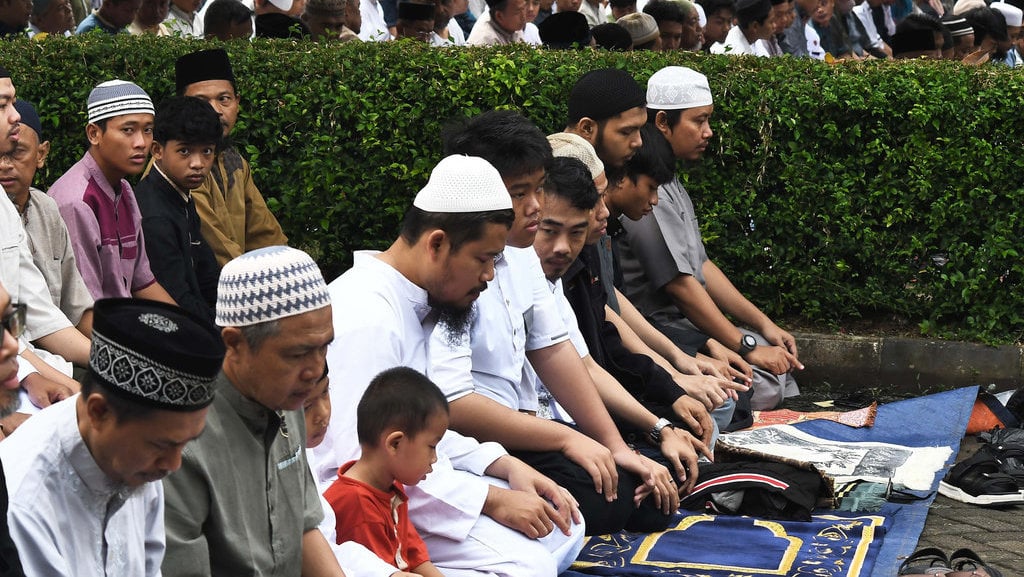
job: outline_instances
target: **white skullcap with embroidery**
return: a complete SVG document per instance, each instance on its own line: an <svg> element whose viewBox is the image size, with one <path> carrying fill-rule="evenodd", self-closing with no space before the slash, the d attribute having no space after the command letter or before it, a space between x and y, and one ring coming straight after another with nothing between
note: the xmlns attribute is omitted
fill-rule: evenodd
<svg viewBox="0 0 1024 577"><path fill-rule="evenodd" d="M1007 26L1014 26L1018 27L1022 26L1022 21L1024 21L1024 11L1010 4L1003 2L994 2L988 6L990 8L999 11L1005 18Z"/></svg>
<svg viewBox="0 0 1024 577"><path fill-rule="evenodd" d="M576 158L586 165L595 180L606 169L592 145L587 140L576 134L565 132L559 132L547 136L550 145L554 156Z"/></svg>
<svg viewBox="0 0 1024 577"><path fill-rule="evenodd" d="M325 281L318 266L309 255L300 250L284 246L273 246L250 251L228 262L221 271L217 292L216 313L216 324L223 327L241 327L298 315L323 308L330 304L330 298Z"/></svg>
<svg viewBox="0 0 1024 577"><path fill-rule="evenodd" d="M706 76L689 68L677 66L670 66L661 69L651 76L647 85L647 108L661 110L670 110L685 109L711 105L713 101L708 81Z"/></svg>
<svg viewBox="0 0 1024 577"><path fill-rule="evenodd" d="M414 198L413 206L427 212L436 213L459 213L482 212L511 209L512 204L510 195L498 171L488 162L482 158L462 155L452 155L441 160L434 168L427 183Z"/></svg>

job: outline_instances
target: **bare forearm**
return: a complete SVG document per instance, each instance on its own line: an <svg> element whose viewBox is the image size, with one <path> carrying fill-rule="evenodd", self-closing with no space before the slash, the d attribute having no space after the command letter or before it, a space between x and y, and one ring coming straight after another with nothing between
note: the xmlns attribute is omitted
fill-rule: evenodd
<svg viewBox="0 0 1024 577"><path fill-rule="evenodd" d="M594 361L589 355L583 360L602 400L610 413L643 430L649 430L657 421L657 417L645 408L610 374Z"/></svg>
<svg viewBox="0 0 1024 577"><path fill-rule="evenodd" d="M169 294L157 281L148 286L133 293L134 298L153 300L177 306L177 304Z"/></svg>
<svg viewBox="0 0 1024 577"><path fill-rule="evenodd" d="M704 334L708 335L734 350L738 349L742 333L721 311L708 293L695 277L687 275L680 275L668 284L664 288L676 305L689 321L695 325Z"/></svg>
<svg viewBox="0 0 1024 577"><path fill-rule="evenodd" d="M328 543L319 529L313 529L304 533L302 539L302 569L301 573L303 577L346 577L337 561Z"/></svg>
<svg viewBox="0 0 1024 577"><path fill-rule="evenodd" d="M36 345L45 350L58 355L75 364L83 367L88 365L90 346L90 340L74 327L67 327L35 340Z"/></svg>
<svg viewBox="0 0 1024 577"><path fill-rule="evenodd" d="M652 350L673 366L677 370L688 373L687 368L695 368L694 359L685 353L663 333L650 323L636 307L629 300L616 289L621 312L621 317L637 336ZM661 362L655 360L661 367Z"/></svg>
<svg viewBox="0 0 1024 577"><path fill-rule="evenodd" d="M705 262L704 273L708 292L715 303L719 308L738 322L763 333L767 324L771 323L770 319L736 289L725 275L711 260Z"/></svg>
<svg viewBox="0 0 1024 577"><path fill-rule="evenodd" d="M569 412L583 431L613 452L627 447L616 428L576 350L570 342L564 340L562 343L527 353L529 359L545 386Z"/></svg>

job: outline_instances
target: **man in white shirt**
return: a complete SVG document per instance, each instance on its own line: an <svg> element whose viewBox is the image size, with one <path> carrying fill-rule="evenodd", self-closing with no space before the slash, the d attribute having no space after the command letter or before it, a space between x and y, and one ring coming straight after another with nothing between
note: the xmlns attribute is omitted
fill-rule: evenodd
<svg viewBox="0 0 1024 577"><path fill-rule="evenodd" d="M159 480L180 467L183 448L204 431L208 406L214 399L213 379L219 370L223 350L216 332L179 308L167 304L129 299L109 299L96 302L90 365L80 395L53 405L32 418L0 445L11 498L8 521L27 574L70 577L78 575L159 576L165 548L163 487Z"/></svg>
<svg viewBox="0 0 1024 577"><path fill-rule="evenodd" d="M392 38L385 20L384 11L378 0L360 0L359 9L360 7L361 25L359 33L359 38L364 41L386 41Z"/></svg>
<svg viewBox="0 0 1024 577"><path fill-rule="evenodd" d="M770 56L765 42L774 35L774 22L772 18L772 6L769 0L740 0L736 6L737 25L731 28L727 35L724 43L711 45L710 53L716 54Z"/></svg>
<svg viewBox="0 0 1024 577"><path fill-rule="evenodd" d="M372 378L381 371L398 365L428 372L428 339L438 322L448 327L466 327L474 302L494 274L494 259L502 252L513 217L510 199L496 170L482 159L455 155L441 161L405 216L400 237L384 253L357 252L354 267L330 284L336 336L326 355L335 384L331 389L332 416L325 440L315 451L314 471L322 488L336 478L339 464L358 457L355 407ZM438 459L429 478L409 489L410 516L430 550L432 562L448 577L492 575L524 576L553 576L568 567L581 547L582 527L572 522L577 514L574 502L560 486L508 454L498 443L481 443L449 431L438 447Z"/></svg>

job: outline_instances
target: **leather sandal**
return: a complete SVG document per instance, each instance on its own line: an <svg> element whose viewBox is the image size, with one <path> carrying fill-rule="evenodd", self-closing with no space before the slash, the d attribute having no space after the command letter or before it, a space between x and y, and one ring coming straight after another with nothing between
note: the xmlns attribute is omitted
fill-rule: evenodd
<svg viewBox="0 0 1024 577"><path fill-rule="evenodd" d="M944 552L934 547L927 547L919 550L910 555L901 565L898 574L900 576L923 575L944 575L952 570L950 560L946 556Z"/></svg>

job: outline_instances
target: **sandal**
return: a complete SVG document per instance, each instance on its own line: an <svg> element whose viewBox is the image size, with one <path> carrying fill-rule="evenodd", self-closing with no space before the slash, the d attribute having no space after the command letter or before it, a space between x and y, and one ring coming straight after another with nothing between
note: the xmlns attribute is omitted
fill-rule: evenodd
<svg viewBox="0 0 1024 577"><path fill-rule="evenodd" d="M972 456L954 466L940 483L939 493L960 502L979 505L995 505L1024 503L1024 498L1014 478L1002 471L1002 464L993 454L990 446L984 445Z"/></svg>
<svg viewBox="0 0 1024 577"><path fill-rule="evenodd" d="M898 575L902 576L917 575L943 575L951 571L952 564L943 551L933 547L928 547L918 550L911 555L901 564Z"/></svg>
<svg viewBox="0 0 1024 577"><path fill-rule="evenodd" d="M998 570L985 564L976 553L969 549L963 548L955 551L950 558L952 562L955 572L947 574L951 577L961 577L1002 577L1002 573Z"/></svg>

